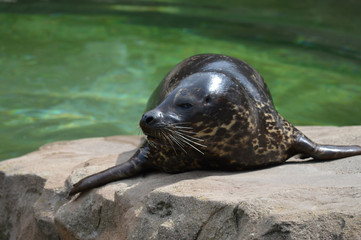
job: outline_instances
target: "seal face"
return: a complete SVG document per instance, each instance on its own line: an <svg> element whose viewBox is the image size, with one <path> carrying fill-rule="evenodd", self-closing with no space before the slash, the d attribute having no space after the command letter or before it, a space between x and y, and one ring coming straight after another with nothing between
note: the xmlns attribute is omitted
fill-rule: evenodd
<svg viewBox="0 0 361 240"><path fill-rule="evenodd" d="M228 56L212 54L204 54L191 57L178 64L169 72L152 95L147 106L148 111L141 118L140 125L147 139L129 161L85 178L75 184L70 193L71 195L121 179L128 178L145 171L159 170L171 173L181 172L199 169L213 169L231 171L259 168L282 163L293 155L300 153L305 157L327 160L351 156L361 154L361 146L337 146L319 145L313 142L283 118L275 109L269 90L260 74L248 64L240 60Z"/></svg>

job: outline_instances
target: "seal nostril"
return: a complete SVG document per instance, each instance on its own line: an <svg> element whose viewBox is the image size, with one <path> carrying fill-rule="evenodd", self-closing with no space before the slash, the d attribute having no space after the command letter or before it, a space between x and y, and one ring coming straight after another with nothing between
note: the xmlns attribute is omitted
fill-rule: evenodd
<svg viewBox="0 0 361 240"><path fill-rule="evenodd" d="M145 119L146 124L150 124L154 119L154 117L150 116Z"/></svg>

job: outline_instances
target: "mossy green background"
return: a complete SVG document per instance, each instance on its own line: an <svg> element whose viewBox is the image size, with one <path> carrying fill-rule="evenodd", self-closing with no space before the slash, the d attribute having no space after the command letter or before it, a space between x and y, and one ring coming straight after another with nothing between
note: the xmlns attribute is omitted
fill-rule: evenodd
<svg viewBox="0 0 361 240"><path fill-rule="evenodd" d="M229 55L245 60L259 71L269 86L277 109L287 119L295 125L361 125L361 58L360 1L237 1L233 0L217 1L164 0L160 1L125 1L103 2L81 1L20 1L0 4L0 159L15 157L33 150L48 142L89 137L140 133L138 122L151 92L173 66L189 56L201 53L219 53Z"/></svg>

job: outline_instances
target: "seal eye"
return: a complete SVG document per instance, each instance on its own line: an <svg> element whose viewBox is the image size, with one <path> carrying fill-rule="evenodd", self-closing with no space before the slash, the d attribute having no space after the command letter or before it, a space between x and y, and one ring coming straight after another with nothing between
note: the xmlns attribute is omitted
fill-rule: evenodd
<svg viewBox="0 0 361 240"><path fill-rule="evenodd" d="M180 103L182 104L178 104L178 106L184 109L190 109L193 105L189 103Z"/></svg>

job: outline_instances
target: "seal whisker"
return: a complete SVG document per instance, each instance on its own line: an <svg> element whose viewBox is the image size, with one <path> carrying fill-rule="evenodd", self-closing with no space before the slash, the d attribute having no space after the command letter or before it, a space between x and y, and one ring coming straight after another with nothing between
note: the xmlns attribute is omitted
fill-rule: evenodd
<svg viewBox="0 0 361 240"><path fill-rule="evenodd" d="M142 134L142 130L139 125L137 128L138 135L141 135Z"/></svg>
<svg viewBox="0 0 361 240"><path fill-rule="evenodd" d="M200 149L195 146L196 145L203 147L207 147L207 146L197 142L195 141L203 141L205 140L201 139L187 135L176 130L171 129L167 129L172 132L173 137L177 139L180 142L188 145L193 148L199 152L204 155L204 154Z"/></svg>
<svg viewBox="0 0 361 240"><path fill-rule="evenodd" d="M169 137L183 150L187 155L187 152L184 148L184 146L180 140L179 142L179 138L178 140L174 135L170 134Z"/></svg>
<svg viewBox="0 0 361 240"><path fill-rule="evenodd" d="M175 131L173 129L169 128L165 129L169 132L169 136L172 137L172 140L178 143L183 147L185 146L182 144L181 138L180 140L175 134L174 136L174 133Z"/></svg>
<svg viewBox="0 0 361 240"><path fill-rule="evenodd" d="M204 152L203 152L191 143L183 139L182 142L188 145L203 155L204 155Z"/></svg>
<svg viewBox="0 0 361 240"><path fill-rule="evenodd" d="M170 144L176 154L177 154L177 152L175 148L172 140L166 133L162 132L161 133L166 141Z"/></svg>
<svg viewBox="0 0 361 240"><path fill-rule="evenodd" d="M175 134L176 134L183 139L184 139L185 142L189 142L195 144L199 146L204 147L206 148L207 146L194 141L188 138L186 138L190 136L188 136L186 137L182 135L178 133L175 132Z"/></svg>
<svg viewBox="0 0 361 240"><path fill-rule="evenodd" d="M179 122L177 123L173 123L170 125L175 126L180 125L191 124L191 122Z"/></svg>
<svg viewBox="0 0 361 240"><path fill-rule="evenodd" d="M204 141L204 139L197 138L193 136L186 135L182 133L175 130L176 133L182 136L195 140L200 141Z"/></svg>
<svg viewBox="0 0 361 240"><path fill-rule="evenodd" d="M172 140L170 135L164 132L162 132L163 135L166 140L171 146L176 154L178 153L174 145L174 141Z"/></svg>
<svg viewBox="0 0 361 240"><path fill-rule="evenodd" d="M194 129L192 127L180 126L174 126L175 128L184 129Z"/></svg>
<svg viewBox="0 0 361 240"><path fill-rule="evenodd" d="M156 148L155 144L152 143L148 138L148 136L145 136L145 138L148 144L153 147Z"/></svg>
<svg viewBox="0 0 361 240"><path fill-rule="evenodd" d="M162 131L157 131L156 134L158 138L162 139L162 136L161 135Z"/></svg>
<svg viewBox="0 0 361 240"><path fill-rule="evenodd" d="M186 130L178 129L173 131L176 131L189 134L198 134L196 132L186 131L188 130Z"/></svg>
<svg viewBox="0 0 361 240"><path fill-rule="evenodd" d="M204 155L204 152L203 152L198 148L194 145L203 146L201 147L206 147L205 145L195 142L173 131L173 133L176 134L172 136L175 138L180 142L184 144L186 144L194 149L203 155Z"/></svg>
<svg viewBox="0 0 361 240"><path fill-rule="evenodd" d="M188 142L176 135L172 135L175 140L180 143L181 146L185 147L185 144L189 146L190 146L198 151L200 151L199 149L190 143ZM184 151L187 153L185 149Z"/></svg>

